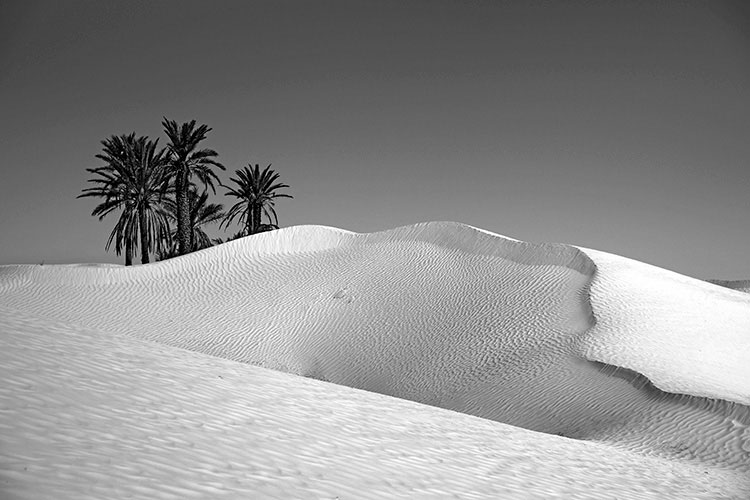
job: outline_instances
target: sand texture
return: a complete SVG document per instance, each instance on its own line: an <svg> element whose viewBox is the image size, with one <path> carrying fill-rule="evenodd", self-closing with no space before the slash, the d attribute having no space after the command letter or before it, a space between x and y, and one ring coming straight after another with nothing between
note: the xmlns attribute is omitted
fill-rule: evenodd
<svg viewBox="0 0 750 500"><path fill-rule="evenodd" d="M747 498L750 487L750 296L614 255L565 245L523 243L457 223L426 223L367 235L318 226L300 226L258 235L164 262L130 268L115 266L0 266L0 336L1 404L0 491L10 498L249 498L440 498Z"/></svg>

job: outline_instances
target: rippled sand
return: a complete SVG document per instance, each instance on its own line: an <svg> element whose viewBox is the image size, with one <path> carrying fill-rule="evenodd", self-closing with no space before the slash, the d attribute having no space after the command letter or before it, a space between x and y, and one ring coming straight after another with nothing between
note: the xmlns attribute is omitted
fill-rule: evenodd
<svg viewBox="0 0 750 500"><path fill-rule="evenodd" d="M133 268L78 266L0 266L0 359L3 444L0 448L0 487L14 498L91 498L136 496L143 498L236 497L254 491L258 498L349 498L378 497L545 498L556 493L566 498L744 498L750 491L750 296L613 255L561 245L522 243L456 223L429 223L366 235L308 225L258 235L166 262Z"/></svg>

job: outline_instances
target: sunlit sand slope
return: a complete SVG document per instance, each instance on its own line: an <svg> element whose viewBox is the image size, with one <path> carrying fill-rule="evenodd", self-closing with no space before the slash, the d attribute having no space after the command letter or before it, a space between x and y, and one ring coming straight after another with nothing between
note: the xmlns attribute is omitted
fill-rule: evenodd
<svg viewBox="0 0 750 500"><path fill-rule="evenodd" d="M303 226L253 236L170 261L127 269L108 266L0 266L0 305L16 312L90 331L127 336L450 409L532 430L603 443L647 456L673 459L681 467L710 467L739 484L750 470L750 367L750 296L609 254L564 245L523 243L455 223L428 223L372 234L357 234L325 227Z"/></svg>
<svg viewBox="0 0 750 500"><path fill-rule="evenodd" d="M750 406L750 295L741 293L629 259L593 250L584 250L596 263L598 271L591 285L591 301L598 322L585 337L581 347L587 358L630 369L646 376L660 389L674 393L717 398Z"/></svg>
<svg viewBox="0 0 750 500"><path fill-rule="evenodd" d="M6 500L170 499L271 498L371 499L456 498L489 499L691 499L744 498L750 484L728 471L633 454L603 445L544 434L385 396L285 374L136 339L45 320L0 308L1 348L0 353L0 433L0 497Z"/></svg>

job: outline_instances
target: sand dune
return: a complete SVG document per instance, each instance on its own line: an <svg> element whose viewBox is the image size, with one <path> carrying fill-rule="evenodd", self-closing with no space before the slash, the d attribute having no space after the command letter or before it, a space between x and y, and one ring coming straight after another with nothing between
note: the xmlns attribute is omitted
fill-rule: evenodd
<svg viewBox="0 0 750 500"><path fill-rule="evenodd" d="M54 393L55 376L32 369L44 357L70 379L92 370L85 378L101 388L99 414L107 409L109 394L147 391L158 421L122 410L118 422L138 426L135 442L151 439L147 427L164 419L181 419L179 408L159 409L177 397L189 396L200 370L230 369L240 377L230 396L281 425L305 429L305 419L337 412L340 405L376 408L389 417L368 433L357 421L348 436L350 453L383 436L401 436L392 446L419 457L419 466L396 473L392 468L351 470L343 456L318 458L327 472L315 477L315 456L307 458L294 488L281 470L245 481L243 488L267 485L266 497L341 495L364 497L364 490L352 491L369 475L374 492L412 497L424 488L491 498L503 492L521 498L553 494L584 498L689 498L744 497L750 490L750 382L750 296L610 254L558 244L529 244L456 223L426 223L373 234L358 234L326 227L302 226L257 235L165 262L131 268L104 266L0 266L0 325L7 348L0 353L8 383L0 393L10 410L0 415L4 435L14 435L14 446L2 449L2 470L10 469L13 494L34 498L34 475L15 470L28 459L58 472L64 452L22 454L23 443L32 439L42 450L45 436L56 436L57 420L45 415L43 408L66 406L66 436L92 460L107 458L129 434L113 432L110 445L90 441L68 421L100 422L94 414L78 415L93 404L70 392ZM476 453L481 467L493 467L493 478L464 475L473 462L467 458L445 472L433 433L436 424L467 457ZM331 439L332 426L311 434L279 437L282 463L303 467L293 447ZM263 459L252 449L273 424L243 430L236 436L247 465ZM122 485L135 474L126 461L123 469L97 468L95 477ZM149 360L134 372L131 361L112 359L112 343ZM153 458L154 468L168 455L153 442L147 452L132 450L133 463ZM409 400L413 403L265 371L248 364ZM420 422L413 445L403 444L401 413ZM184 418L208 423L218 418L214 411L191 405ZM74 494L74 472L48 485ZM279 420L277 398L295 406L297 413ZM164 376L172 381L167 395L149 387ZM604 485L616 481L622 492L588 489L587 483ZM559 468L543 458L546 449L560 451ZM516 446L527 439L544 448L534 453ZM200 435L171 441L180 451ZM203 460L188 453L186 468L202 466ZM171 483L187 497L189 478ZM522 471L530 456L544 467ZM228 450L220 446L206 455L224 457ZM413 404L422 403L468 414L462 415ZM307 389L320 396L294 401ZM231 400L213 406L236 411ZM225 472L230 483L247 476ZM86 358L106 360L90 369ZM380 449L375 456L385 459L391 451ZM342 466L348 479L330 470ZM643 465L654 474L635 473ZM91 472L87 461L76 470ZM160 372L157 359L169 365ZM24 392L25 404L13 398ZM263 384L262 395L252 385Z"/></svg>
<svg viewBox="0 0 750 500"><path fill-rule="evenodd" d="M1 404L0 490L6 500L134 498L154 499L215 498L372 498L483 498L540 499L553 497L590 499L743 498L744 485L726 470L644 456L599 444L544 434L406 401L268 370L119 335L109 334L5 310L1 313L3 348Z"/></svg>

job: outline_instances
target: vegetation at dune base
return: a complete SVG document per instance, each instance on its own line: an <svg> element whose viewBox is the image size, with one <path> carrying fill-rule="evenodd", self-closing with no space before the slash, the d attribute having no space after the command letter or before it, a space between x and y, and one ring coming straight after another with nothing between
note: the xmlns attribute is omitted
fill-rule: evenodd
<svg viewBox="0 0 750 500"><path fill-rule="evenodd" d="M204 226L222 221L225 217L222 204L208 203L209 193L205 190L199 194L197 186L191 185L187 194L188 206L188 228L189 234L188 251L192 252L210 247L221 240L211 239L204 230ZM159 260L163 260L180 255L177 238L177 223L179 215L177 203L173 197L165 197L164 201L171 229L170 235L172 244L158 253Z"/></svg>
<svg viewBox="0 0 750 500"><path fill-rule="evenodd" d="M152 254L161 260L203 249L223 242L221 238L213 239L204 231L205 226L218 223L226 232L237 218L241 227L229 240L279 228L274 200L291 195L276 192L289 186L278 181L279 174L267 167L262 172L257 165L236 170L233 188L222 184L215 170L227 170L217 159L218 153L211 149L199 147L212 129L205 125L197 125L195 120L181 124L164 117L162 125L168 140L166 147L158 149L158 141L134 133L112 136L101 141L102 152L94 156L104 163L97 167L85 169L93 176L88 180L93 186L83 189L78 198L95 197L103 199L91 213L101 220L113 213L119 216L104 247L108 252L113 246L117 255L125 254L125 266L132 265L134 253L140 248L141 263L148 263ZM209 189L215 195L215 182L227 189L227 195L239 198L226 214L221 204L209 202Z"/></svg>
<svg viewBox="0 0 750 500"><path fill-rule="evenodd" d="M163 187L167 181L167 158L164 149L157 151L157 141L152 141L144 136L136 138L135 133L127 135L113 136L102 141L103 152L95 156L104 162L103 166L86 169L96 177L89 180L94 186L83 190L79 197L100 197L105 199L91 212L101 220L111 213L119 211L119 217L105 245L107 251L114 242L118 256L124 248L126 265L131 265L134 249L140 246L142 263L149 263L149 253L161 251L163 245L168 239L168 218L162 200Z"/></svg>
<svg viewBox="0 0 750 500"><path fill-rule="evenodd" d="M175 203L177 210L177 228L176 233L179 255L184 255L190 251L190 218L189 193L192 183L192 178L195 177L207 187L210 187L215 194L214 180L220 182L212 167L225 170L224 166L214 159L219 156L216 151L209 149L198 149L199 144L204 140L211 129L205 125L196 126L196 120L178 125L176 121L164 118L162 124L169 141L169 174L174 183Z"/></svg>
<svg viewBox="0 0 750 500"><path fill-rule="evenodd" d="M261 172L257 163L255 166L249 165L241 170L236 170L236 177L229 180L236 185L235 187L225 186L228 195L235 197L239 200L230 208L222 225L227 225L233 221L239 216L239 221L243 227L243 235L250 235L278 228L278 219L275 210L275 199L284 197L292 199L291 195L276 192L290 186L277 182L280 175L268 166ZM267 223L262 222L265 215Z"/></svg>

